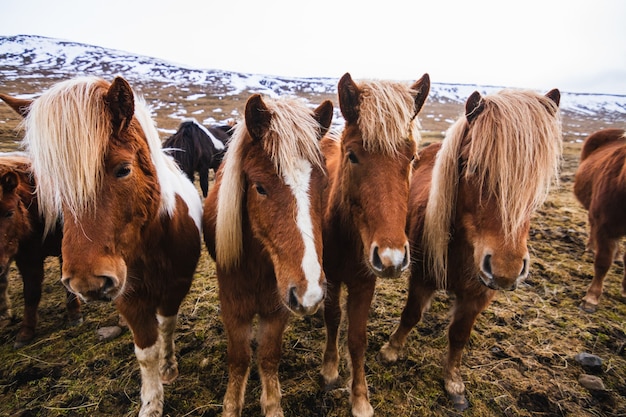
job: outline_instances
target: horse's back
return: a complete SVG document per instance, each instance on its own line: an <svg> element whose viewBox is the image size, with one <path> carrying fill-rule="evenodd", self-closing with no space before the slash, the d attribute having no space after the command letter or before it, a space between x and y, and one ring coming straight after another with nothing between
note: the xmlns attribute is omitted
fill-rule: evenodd
<svg viewBox="0 0 626 417"><path fill-rule="evenodd" d="M612 128L608 129L605 129L592 133L584 142L580 158L583 162L586 158L597 150L602 148L610 144L620 146L617 144L626 144L626 131L622 129Z"/></svg>
<svg viewBox="0 0 626 417"><path fill-rule="evenodd" d="M574 188L574 195L588 211L594 199L613 198L626 192L626 140L625 131L620 129L606 129L594 133L586 139L581 152L581 161L575 175Z"/></svg>

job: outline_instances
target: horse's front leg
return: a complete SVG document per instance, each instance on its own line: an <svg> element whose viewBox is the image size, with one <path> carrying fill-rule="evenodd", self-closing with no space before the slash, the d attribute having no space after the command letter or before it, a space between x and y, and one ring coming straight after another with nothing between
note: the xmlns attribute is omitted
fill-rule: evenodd
<svg viewBox="0 0 626 417"><path fill-rule="evenodd" d="M178 315L174 315L168 317L157 315L157 318L159 326L159 335L162 341L160 344L161 349L160 356L160 376L161 380L164 384L168 384L174 381L178 375L178 368L175 353L174 335L176 327Z"/></svg>
<svg viewBox="0 0 626 417"><path fill-rule="evenodd" d="M11 302L9 295L8 288L8 273L9 269L8 264L0 274L0 329L6 327L10 322L12 317Z"/></svg>
<svg viewBox="0 0 626 417"><path fill-rule="evenodd" d="M282 345L283 335L289 316L285 311L268 318L261 318L259 325L257 359L262 386L261 403L261 407L263 414L267 417L283 417L283 412L281 406L281 392L278 374L279 363L282 353Z"/></svg>
<svg viewBox="0 0 626 417"><path fill-rule="evenodd" d="M327 286L327 294L325 300L324 312L324 317L326 333L326 341L321 370L320 372L324 390L331 390L337 385L339 378L338 368L339 364L338 339L338 333L342 315L340 302L341 292L341 282L336 284Z"/></svg>
<svg viewBox="0 0 626 417"><path fill-rule="evenodd" d="M141 376L141 407L138 417L160 417L163 411L164 393L159 369L162 339L159 333L156 309L148 308L136 299L125 299L118 303L118 310L126 321L133 334L135 349L135 354L139 364Z"/></svg>
<svg viewBox="0 0 626 417"><path fill-rule="evenodd" d="M246 385L248 378L252 351L250 345L251 341L252 319L242 320L235 315L229 314L228 308L224 302L222 308L222 318L227 335L228 351L228 382L226 391L223 402L223 412L222 417L237 417L241 416L244 404L244 397Z"/></svg>
<svg viewBox="0 0 626 417"><path fill-rule="evenodd" d="M365 374L365 355L367 344L367 321L375 287L375 277L367 280L360 280L357 287L353 286L349 288L347 304L347 313L349 322L348 327L348 347L350 356L351 374L351 390L350 401L352 405L352 414L356 417L368 417L373 416L374 412L372 407L369 401L368 390Z"/></svg>
<svg viewBox="0 0 626 417"><path fill-rule="evenodd" d="M42 293L42 285L44 277L44 260L43 258L28 262L22 259L16 258L16 264L22 276L23 284L24 308L24 313L22 323L15 342L14 347L19 348L29 344L35 336L35 331L38 320L38 306L40 302Z"/></svg>
<svg viewBox="0 0 626 417"><path fill-rule="evenodd" d="M397 328L390 337L388 342L381 347L378 358L382 362L387 364L396 362L410 332L421 319L423 314L428 308L435 289L429 286L424 286L419 276L412 275L409 281L408 295L405 306L402 312L400 322Z"/></svg>
<svg viewBox="0 0 626 417"><path fill-rule="evenodd" d="M460 368L463 350L469 340L476 318L489 304L496 292L491 290L487 290L479 294L472 294L465 296L462 294L458 294L453 313L453 318L448 330L448 340L449 344L447 357L444 363L443 373L445 390L453 403L455 409L462 411L468 408L469 404L465 394L465 386L460 372Z"/></svg>

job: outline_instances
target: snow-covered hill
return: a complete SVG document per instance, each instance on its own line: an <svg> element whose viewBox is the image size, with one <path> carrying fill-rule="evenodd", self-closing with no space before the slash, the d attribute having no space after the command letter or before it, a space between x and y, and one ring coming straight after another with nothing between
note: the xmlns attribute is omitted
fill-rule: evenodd
<svg viewBox="0 0 626 417"><path fill-rule="evenodd" d="M246 91L275 95L290 93L335 93L337 78L291 78L229 72L215 69L204 70L188 68L163 60L105 48L38 36L19 35L0 38L0 82L17 78L42 76L63 79L69 76L90 74L108 77L122 75L130 80L143 81L152 80L174 84L187 83L209 85L216 94L237 94ZM626 116L626 95L582 94L562 92L561 110L592 116L601 114L615 120ZM461 84L446 84L434 82L431 87L429 101L452 102L462 103L475 89L485 94L504 88L499 86L484 86Z"/></svg>

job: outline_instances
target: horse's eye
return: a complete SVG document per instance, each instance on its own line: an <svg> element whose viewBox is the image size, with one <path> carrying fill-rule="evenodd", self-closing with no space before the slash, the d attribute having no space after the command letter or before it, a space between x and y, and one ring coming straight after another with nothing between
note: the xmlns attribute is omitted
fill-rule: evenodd
<svg viewBox="0 0 626 417"><path fill-rule="evenodd" d="M129 164L125 164L121 166L115 171L115 176L118 178L123 178L127 176L131 173L131 168Z"/></svg>
<svg viewBox="0 0 626 417"><path fill-rule="evenodd" d="M348 154L348 158L351 163L356 164L360 161L358 159L357 157L354 153L353 151L349 151Z"/></svg>
<svg viewBox="0 0 626 417"><path fill-rule="evenodd" d="M259 184L255 184L255 188L258 194L261 195L266 196L267 194L266 190Z"/></svg>
<svg viewBox="0 0 626 417"><path fill-rule="evenodd" d="M9 218L13 216L14 215L14 211L12 210L10 210L5 213L4 212L4 217L7 218Z"/></svg>

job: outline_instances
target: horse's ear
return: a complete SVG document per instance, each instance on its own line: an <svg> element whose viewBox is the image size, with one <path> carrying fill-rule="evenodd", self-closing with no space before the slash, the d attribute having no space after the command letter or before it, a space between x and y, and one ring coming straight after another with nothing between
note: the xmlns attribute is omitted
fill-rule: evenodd
<svg viewBox="0 0 626 417"><path fill-rule="evenodd" d="M418 114L422 108L428 96L430 89L430 78L428 73L426 73L410 87L416 92L415 99L415 112L414 117Z"/></svg>
<svg viewBox="0 0 626 417"><path fill-rule="evenodd" d="M112 83L105 97L105 101L111 113L114 131L119 132L127 128L131 121L134 114L134 95L132 89L126 80L121 77L116 77Z"/></svg>
<svg viewBox="0 0 626 417"><path fill-rule="evenodd" d="M314 116L320 125L320 138L324 136L328 131L330 127L332 120L334 107L330 100L326 100L314 110Z"/></svg>
<svg viewBox="0 0 626 417"><path fill-rule="evenodd" d="M465 109L465 113L468 124L472 122L484 109L484 102L479 92L475 90L466 101Z"/></svg>
<svg viewBox="0 0 626 417"><path fill-rule="evenodd" d="M552 100L556 105L557 107L560 105L560 101L561 95L559 90L555 88L555 89L550 90L545 96Z"/></svg>
<svg viewBox="0 0 626 417"><path fill-rule="evenodd" d="M254 94L247 101L245 109L245 119L246 127L249 133L254 140L262 140L265 134L269 129L272 116L271 113L263 101L261 96L258 94Z"/></svg>
<svg viewBox="0 0 626 417"><path fill-rule="evenodd" d="M3 193L10 193L18 187L19 181L18 175L14 172L10 171L4 174L0 179L0 185L2 188Z"/></svg>
<svg viewBox="0 0 626 417"><path fill-rule="evenodd" d="M345 120L349 123L355 123L358 121L360 100L360 92L358 87L352 79L350 74L346 73L339 81L338 86L338 96L340 109Z"/></svg>
<svg viewBox="0 0 626 417"><path fill-rule="evenodd" d="M26 117L30 109L30 105L32 104L33 100L21 99L15 98L4 94L0 94L0 98L6 103L17 113L23 117Z"/></svg>

